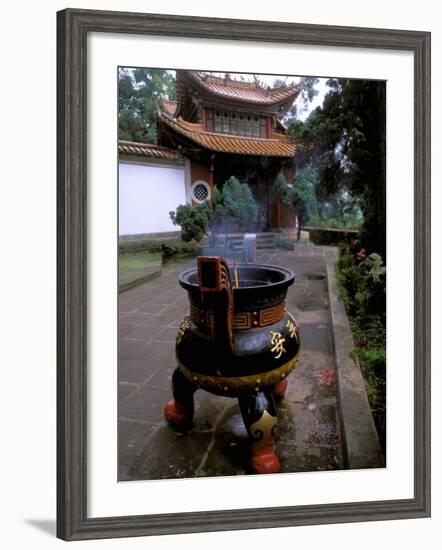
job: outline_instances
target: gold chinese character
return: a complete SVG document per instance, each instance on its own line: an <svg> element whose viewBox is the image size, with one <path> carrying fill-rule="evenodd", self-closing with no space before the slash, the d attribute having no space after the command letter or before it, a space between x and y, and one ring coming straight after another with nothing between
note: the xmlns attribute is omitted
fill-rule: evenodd
<svg viewBox="0 0 442 550"><path fill-rule="evenodd" d="M181 342L182 338L187 330L190 328L190 324L188 319L187 317L180 323L176 338L176 343L178 344Z"/></svg>
<svg viewBox="0 0 442 550"><path fill-rule="evenodd" d="M295 338L297 342L298 343L299 343L298 330L298 326L293 316L289 313L290 318L287 321L286 327L288 328L291 338Z"/></svg>
<svg viewBox="0 0 442 550"><path fill-rule="evenodd" d="M296 328L292 321L289 319L287 322L286 327L288 328L289 332L291 338L296 338Z"/></svg>
<svg viewBox="0 0 442 550"><path fill-rule="evenodd" d="M298 331L299 329L299 325L294 316L289 312L288 311L288 315L290 319L293 323L295 326Z"/></svg>
<svg viewBox="0 0 442 550"><path fill-rule="evenodd" d="M286 351L283 344L284 344L285 340L280 333L271 331L272 338L271 339L271 343L273 346L270 350L275 353L275 359L276 359L280 358L282 354L286 352Z"/></svg>

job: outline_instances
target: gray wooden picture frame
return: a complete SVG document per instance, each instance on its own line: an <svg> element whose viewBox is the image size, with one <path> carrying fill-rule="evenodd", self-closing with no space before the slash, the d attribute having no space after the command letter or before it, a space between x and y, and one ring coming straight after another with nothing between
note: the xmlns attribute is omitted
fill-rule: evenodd
<svg viewBox="0 0 442 550"><path fill-rule="evenodd" d="M68 9L57 13L57 79L58 93L57 116L57 247L58 251L57 272L57 364L57 536L66 540L72 540L290 526L425 517L430 516L430 38L430 32L423 32L240 20ZM415 344L414 367L415 398L414 407L414 497L410 499L336 504L295 506L116 517L87 518L86 410L87 396L87 151L87 37L89 32L139 34L333 46L411 51L414 56L414 125L415 257L414 276Z"/></svg>

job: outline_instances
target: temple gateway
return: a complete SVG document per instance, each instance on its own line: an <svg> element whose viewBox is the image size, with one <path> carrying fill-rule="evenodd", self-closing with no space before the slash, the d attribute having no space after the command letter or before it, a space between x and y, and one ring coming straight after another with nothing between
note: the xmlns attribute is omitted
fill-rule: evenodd
<svg viewBox="0 0 442 550"><path fill-rule="evenodd" d="M169 212L185 202L201 203L212 198L214 186L222 186L232 175L249 185L259 208L257 230L262 231L294 227L295 221L293 212L276 197L272 188L279 173L283 173L287 181L292 181L295 174L294 158L296 146L289 137L282 120L302 90L303 83L270 87L257 80L251 81L239 80L228 74L221 78L210 73L177 70L177 102L163 99L157 113L158 145L143 144L124 141L119 141L119 154L120 236L139 235L176 230L169 219Z"/></svg>

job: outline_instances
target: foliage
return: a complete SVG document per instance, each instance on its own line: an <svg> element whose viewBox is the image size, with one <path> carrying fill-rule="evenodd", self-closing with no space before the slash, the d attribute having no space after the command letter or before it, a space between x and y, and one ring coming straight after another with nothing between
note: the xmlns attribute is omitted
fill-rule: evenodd
<svg viewBox="0 0 442 550"><path fill-rule="evenodd" d="M303 77L303 87L296 102L285 116L283 121L287 124L299 118L299 115L306 112L310 104L318 94L316 87L319 80L318 78L310 77ZM273 84L275 87L285 83L280 80L276 80Z"/></svg>
<svg viewBox="0 0 442 550"><path fill-rule="evenodd" d="M212 229L219 229L223 228L227 229L233 225L237 226L241 229L247 229L256 221L258 213L258 207L249 186L245 183L240 183L238 179L233 176L222 186L221 190L214 188L214 212Z"/></svg>
<svg viewBox="0 0 442 550"><path fill-rule="evenodd" d="M305 222L313 218L318 217L318 204L315 192L315 184L316 176L314 168L309 166L298 172L292 185L288 184L283 175L279 174L274 184L273 189L274 193L278 196L283 203L295 209L301 200L306 211Z"/></svg>
<svg viewBox="0 0 442 550"><path fill-rule="evenodd" d="M380 313L367 314L356 316L350 316L349 320L351 326L354 342L356 348L385 348L386 336L386 332L385 313L378 312Z"/></svg>
<svg viewBox="0 0 442 550"><path fill-rule="evenodd" d="M275 181L273 186L273 190L277 197L285 204L289 206L293 206L295 201L297 197L294 186L288 184L283 174L279 174Z"/></svg>
<svg viewBox="0 0 442 550"><path fill-rule="evenodd" d="M366 348L356 348L354 351L354 358L358 358L364 378L368 398L378 433L381 445L385 453L386 439L386 353L385 348L371 347Z"/></svg>
<svg viewBox="0 0 442 550"><path fill-rule="evenodd" d="M378 283L382 282L382 280L386 273L386 269L383 263L382 257L376 253L371 253L365 260L361 265L365 265L368 271L368 275L374 283Z"/></svg>
<svg viewBox="0 0 442 550"><path fill-rule="evenodd" d="M302 200L304 203L306 211L306 222L311 219L318 216L319 212L319 206L316 194L315 187L317 180L317 171L311 166L307 166L296 174L294 186L298 198Z"/></svg>
<svg viewBox="0 0 442 550"><path fill-rule="evenodd" d="M196 255L198 250L195 242L189 243L179 243L175 244L169 243L162 243L161 247L163 258L166 260L176 256L181 256Z"/></svg>
<svg viewBox="0 0 442 550"><path fill-rule="evenodd" d="M120 259L125 257L126 255L130 255L148 252L149 253L161 253L164 259L166 259L178 255L192 255L197 253L198 247L195 241L185 243L180 239L170 239L164 240L158 239L156 240L151 240L129 241L120 243L119 248Z"/></svg>
<svg viewBox="0 0 442 550"><path fill-rule="evenodd" d="M221 231L226 232L234 225L243 230L250 228L257 218L258 212L258 207L249 186L245 183L240 183L238 179L232 176L220 189L214 187L213 194L213 203L207 201L201 204L192 204L180 205L175 212L170 212L170 216L174 224L181 226L182 238L185 241L195 240L199 242L204 235L210 234L213 243L216 239L216 234Z"/></svg>
<svg viewBox="0 0 442 550"><path fill-rule="evenodd" d="M280 249L282 250L286 250L290 251L294 250L294 243L291 241L284 239L278 236L275 240L275 247Z"/></svg>
<svg viewBox="0 0 442 550"><path fill-rule="evenodd" d="M213 212L210 203L206 201L200 204L187 204L178 206L176 212L169 212L173 224L181 226L181 236L183 241L188 242L192 240L199 242L207 232L207 228L211 220Z"/></svg>
<svg viewBox="0 0 442 550"><path fill-rule="evenodd" d="M342 298L350 314L355 315L359 315L383 312L385 311L385 269L382 258L379 254L373 253L366 257L360 255L359 260L350 254L342 254L338 262L337 280L340 288Z"/></svg>
<svg viewBox="0 0 442 550"><path fill-rule="evenodd" d="M318 180L315 189L317 198L330 212L320 212L320 217L324 218L361 211L363 216L362 245L368 249L378 250L384 258L386 250L385 235L385 107L386 91L385 82L377 81L341 79L329 79L327 83L329 90L325 97L323 105L312 112L305 122L298 120L289 121L288 132L297 140L302 141L297 153L297 163L302 166L313 164L318 170Z"/></svg>
<svg viewBox="0 0 442 550"><path fill-rule="evenodd" d="M333 217L326 219L318 217L311 217L310 222L311 226L321 228L337 229L348 230L356 230L360 229L361 225L361 220L347 219L337 218Z"/></svg>
<svg viewBox="0 0 442 550"><path fill-rule="evenodd" d="M132 69L120 68L118 78L118 92L119 110L118 114L119 134L119 139L141 142L156 143L157 139L155 120L155 114L156 106L162 96L166 96L170 99L176 99L176 79L172 72L159 69Z"/></svg>
<svg viewBox="0 0 442 550"><path fill-rule="evenodd" d="M348 312L355 345L352 356L359 361L366 385L367 394L382 446L385 450L386 422L385 418L386 406L386 343L385 288L385 268L382 257L376 253L367 255L365 249L360 249L357 254L353 254L348 251L341 255L337 265L337 279L340 293Z"/></svg>

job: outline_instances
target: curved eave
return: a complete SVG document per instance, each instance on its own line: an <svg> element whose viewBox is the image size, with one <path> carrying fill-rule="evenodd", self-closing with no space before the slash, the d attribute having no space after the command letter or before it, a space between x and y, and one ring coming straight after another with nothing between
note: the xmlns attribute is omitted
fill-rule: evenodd
<svg viewBox="0 0 442 550"><path fill-rule="evenodd" d="M185 138L195 144L209 151L223 153L258 156L281 157L289 158L294 156L296 149L296 145L287 141L280 139L272 139L256 138L209 132L204 131L201 127L201 125L189 123L171 118L164 114L160 114L159 120L175 133Z"/></svg>
<svg viewBox="0 0 442 550"><path fill-rule="evenodd" d="M222 78L219 85L208 85L198 74L191 71L183 71L188 79L198 88L201 93L218 100L222 100L231 102L237 105L244 104L255 105L257 108L262 107L277 109L278 106L290 106L296 99L303 87L302 83L289 87L283 87L274 89L270 89L263 94L262 88L252 86L243 87L231 86L230 88L222 83Z"/></svg>

